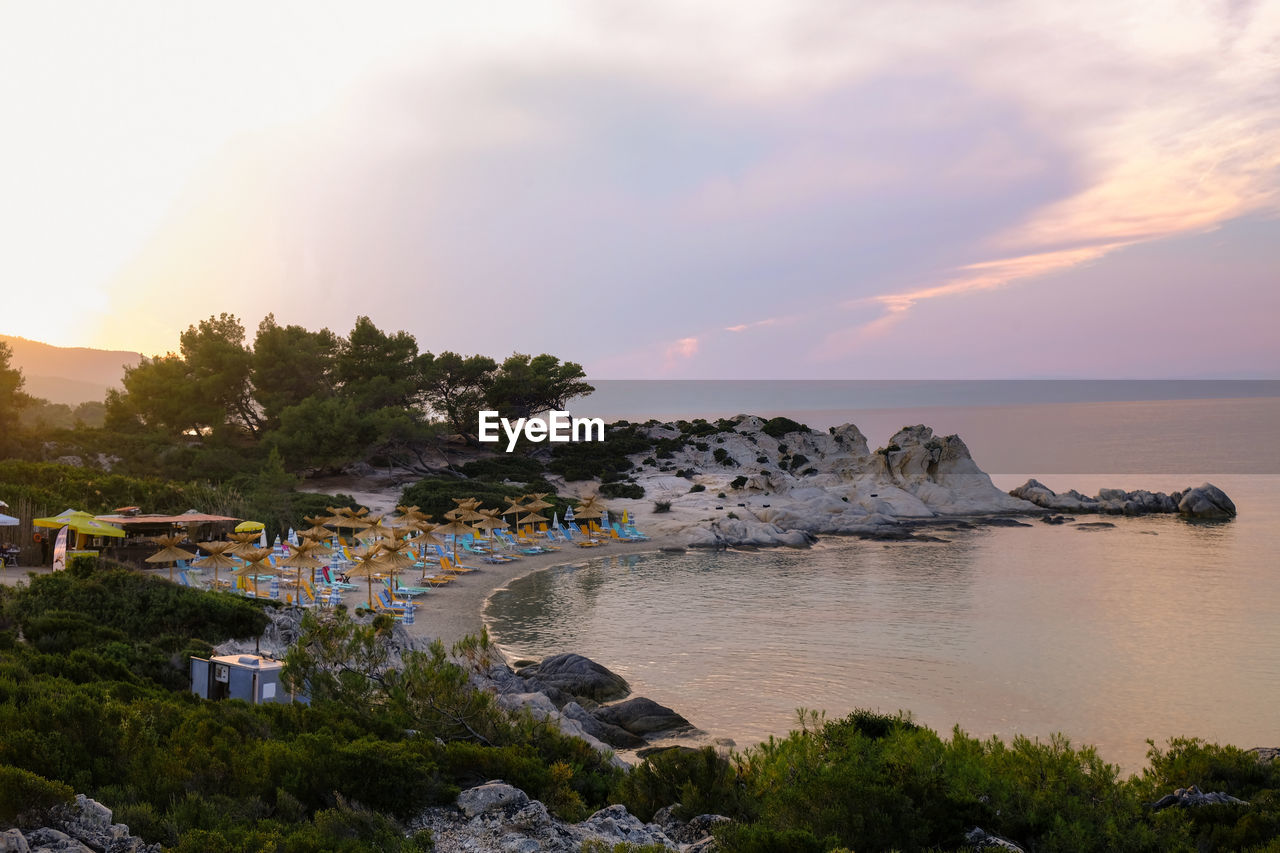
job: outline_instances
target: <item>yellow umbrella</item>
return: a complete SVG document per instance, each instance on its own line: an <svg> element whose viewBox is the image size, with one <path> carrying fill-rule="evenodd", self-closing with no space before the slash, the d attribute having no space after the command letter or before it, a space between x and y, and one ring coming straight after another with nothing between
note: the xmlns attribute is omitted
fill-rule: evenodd
<svg viewBox="0 0 1280 853"><path fill-rule="evenodd" d="M265 528L265 524L257 521L243 521L234 528L235 533L261 533Z"/></svg>
<svg viewBox="0 0 1280 853"><path fill-rule="evenodd" d="M33 519L32 524L37 527L54 528L68 527L84 536L94 536L125 537L125 530L104 522L85 512L68 509L56 516Z"/></svg>
<svg viewBox="0 0 1280 853"><path fill-rule="evenodd" d="M199 543L200 547L209 552L208 556L191 565L198 568L212 568L214 572L214 587L218 582L218 569L236 568L237 564L229 553L236 543L221 541Z"/></svg>
<svg viewBox="0 0 1280 853"><path fill-rule="evenodd" d="M170 563L169 570L170 580L173 581L173 564L178 561L196 559L198 555L177 547L184 537L179 535L151 537L160 546L161 550L145 559L145 562L154 563Z"/></svg>

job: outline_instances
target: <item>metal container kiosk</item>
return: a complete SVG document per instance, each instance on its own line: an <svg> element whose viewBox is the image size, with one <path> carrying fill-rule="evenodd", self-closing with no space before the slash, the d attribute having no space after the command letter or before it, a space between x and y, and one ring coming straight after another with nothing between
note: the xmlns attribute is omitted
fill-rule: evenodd
<svg viewBox="0 0 1280 853"><path fill-rule="evenodd" d="M207 659L192 656L191 661L191 691L202 698L213 700L238 699L255 704L274 702L288 703L294 700L284 689L279 679L284 664L279 661L251 654L215 656Z"/></svg>

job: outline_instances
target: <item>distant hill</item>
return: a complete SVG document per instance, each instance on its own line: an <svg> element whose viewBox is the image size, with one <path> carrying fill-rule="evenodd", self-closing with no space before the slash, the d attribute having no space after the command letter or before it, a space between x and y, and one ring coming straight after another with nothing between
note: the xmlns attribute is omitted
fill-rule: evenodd
<svg viewBox="0 0 1280 853"><path fill-rule="evenodd" d="M25 379L24 390L30 395L73 406L85 401L101 401L109 388L119 388L125 367L137 365L143 356L137 352L103 350L79 347L59 347L19 337L0 335L0 339L9 345L13 352L12 365L21 369Z"/></svg>

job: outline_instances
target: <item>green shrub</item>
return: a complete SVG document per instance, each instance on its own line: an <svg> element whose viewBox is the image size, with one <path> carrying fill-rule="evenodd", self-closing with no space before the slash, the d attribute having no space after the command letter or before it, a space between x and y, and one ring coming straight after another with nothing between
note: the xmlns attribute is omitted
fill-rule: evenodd
<svg viewBox="0 0 1280 853"><path fill-rule="evenodd" d="M606 483L601 485L599 492L603 497L610 498L621 498L638 499L644 497L645 491L643 487L633 482L625 483Z"/></svg>
<svg viewBox="0 0 1280 853"><path fill-rule="evenodd" d="M791 457L789 466L792 471L794 471L809 462L808 457L802 454L796 454Z"/></svg>
<svg viewBox="0 0 1280 853"><path fill-rule="evenodd" d="M730 482L730 488L737 490L740 490L746 486L748 479L745 475L740 475Z"/></svg>
<svg viewBox="0 0 1280 853"><path fill-rule="evenodd" d="M671 501L661 500L655 502L653 512L656 514L667 513L671 511Z"/></svg>
<svg viewBox="0 0 1280 853"><path fill-rule="evenodd" d="M693 484L688 492L693 493L697 493L702 492L706 490L706 486L703 484Z"/></svg>
<svg viewBox="0 0 1280 853"><path fill-rule="evenodd" d="M762 432L776 439L790 433L798 432L803 433L811 432L807 426L785 417L775 417L765 422L761 428Z"/></svg>
<svg viewBox="0 0 1280 853"><path fill-rule="evenodd" d="M500 456L468 462L460 467L461 472L469 478L498 482L508 480L525 483L543 479L545 472L544 466L537 460L513 454L505 454Z"/></svg>
<svg viewBox="0 0 1280 853"><path fill-rule="evenodd" d="M74 798L74 792L69 786L23 769L6 765L0 765L0 826L28 829L46 825L51 811L56 807L71 802Z"/></svg>
<svg viewBox="0 0 1280 853"><path fill-rule="evenodd" d="M638 817L649 822L657 810L678 802L681 806L675 810L675 815L682 820L709 813L741 818L748 816L748 807L742 796L738 775L732 764L711 746L696 750L680 747L671 748L650 756L622 779L613 795Z"/></svg>

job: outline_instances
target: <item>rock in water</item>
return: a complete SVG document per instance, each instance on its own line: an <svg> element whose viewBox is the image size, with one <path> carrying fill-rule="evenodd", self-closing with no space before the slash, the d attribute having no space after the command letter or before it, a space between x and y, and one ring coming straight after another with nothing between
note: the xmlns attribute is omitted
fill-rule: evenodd
<svg viewBox="0 0 1280 853"><path fill-rule="evenodd" d="M636 735L644 735L656 732L685 728L691 728L691 724L679 714L673 710L644 697L636 697L620 703L596 709L593 714L600 721L622 729Z"/></svg>
<svg viewBox="0 0 1280 853"><path fill-rule="evenodd" d="M1235 517L1237 513L1235 505L1225 493L1211 483L1205 483L1200 486L1189 490L1184 494L1176 509L1183 517L1202 519L1222 519Z"/></svg>
<svg viewBox="0 0 1280 853"><path fill-rule="evenodd" d="M624 698L630 694L630 687L626 681L603 666L581 655L567 653L550 657L535 665L521 669L517 674L522 677L534 679L541 684L557 688L573 696L599 702L606 702Z"/></svg>

